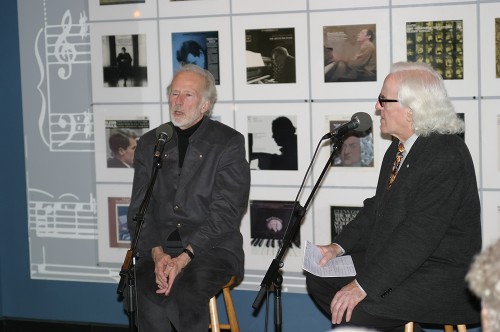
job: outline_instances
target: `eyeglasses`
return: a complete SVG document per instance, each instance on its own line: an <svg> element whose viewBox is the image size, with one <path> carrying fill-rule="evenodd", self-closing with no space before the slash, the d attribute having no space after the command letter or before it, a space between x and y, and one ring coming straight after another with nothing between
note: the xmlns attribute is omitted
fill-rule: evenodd
<svg viewBox="0 0 500 332"><path fill-rule="evenodd" d="M388 102L399 102L399 100L395 99L388 99L381 97L381 95L378 96L378 101L381 106L384 107L385 107L385 103Z"/></svg>

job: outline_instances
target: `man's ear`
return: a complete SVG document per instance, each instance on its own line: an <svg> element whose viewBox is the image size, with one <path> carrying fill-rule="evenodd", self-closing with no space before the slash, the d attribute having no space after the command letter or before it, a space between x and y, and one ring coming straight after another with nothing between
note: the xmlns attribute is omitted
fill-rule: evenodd
<svg viewBox="0 0 500 332"><path fill-rule="evenodd" d="M205 101L202 105L201 110L202 113L206 113L208 111L210 104L210 102L209 101Z"/></svg>

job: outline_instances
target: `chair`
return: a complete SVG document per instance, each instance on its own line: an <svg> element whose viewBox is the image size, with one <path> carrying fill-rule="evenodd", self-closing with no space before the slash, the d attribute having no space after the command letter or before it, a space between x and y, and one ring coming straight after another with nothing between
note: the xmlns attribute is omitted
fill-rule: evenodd
<svg viewBox="0 0 500 332"><path fill-rule="evenodd" d="M405 326L405 332L413 332L413 327L414 323L412 322L408 322ZM466 325L461 324L456 326L458 332L467 332L467 330ZM453 325L444 325L444 331L447 332L453 332L454 330L454 329Z"/></svg>
<svg viewBox="0 0 500 332"><path fill-rule="evenodd" d="M210 299L209 303L210 321L209 328L213 332L220 332L221 329L225 330L229 330L232 332L239 332L239 327L234 306L233 303L231 293L231 288L236 284L236 278L233 276L227 284L223 286L222 291L223 296L226 308L227 315L229 324L220 324L219 319L217 305L216 296L214 296Z"/></svg>

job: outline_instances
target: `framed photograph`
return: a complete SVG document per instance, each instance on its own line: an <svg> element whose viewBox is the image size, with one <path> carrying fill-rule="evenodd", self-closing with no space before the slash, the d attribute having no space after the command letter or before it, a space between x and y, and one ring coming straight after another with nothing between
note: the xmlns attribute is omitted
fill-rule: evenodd
<svg viewBox="0 0 500 332"><path fill-rule="evenodd" d="M206 20L205 16L216 15L227 15L230 11L230 0L158 0L159 16L161 18L177 17L196 16L204 16L203 20Z"/></svg>
<svg viewBox="0 0 500 332"><path fill-rule="evenodd" d="M361 131L352 131L345 134L342 138L342 145L336 150L333 158L330 167L373 167L374 163L374 149L373 128L369 128L368 130L360 132ZM334 132L339 126L343 125L347 121L341 120L330 120L330 132ZM330 152L333 153L333 149L338 147L330 140Z"/></svg>
<svg viewBox="0 0 500 332"><path fill-rule="evenodd" d="M290 224L292 211L296 193L289 188L269 187L252 187L250 193L249 207L246 214L243 218L241 230L244 238L244 248L246 256L245 269L256 269L258 270L267 269L272 260L278 252L285 234L293 235L287 232L287 228ZM304 239L312 239L312 222L307 211L298 232L293 236L290 249L288 247L284 262L285 264L284 271L302 271L303 247ZM310 190L306 189L303 193L304 198L310 194Z"/></svg>
<svg viewBox="0 0 500 332"><path fill-rule="evenodd" d="M322 186L317 192L314 201L314 212L315 220L320 222L315 222L313 243L320 245L332 243L334 238L341 232L342 228L352 220L362 208L364 200L375 195L375 188L371 189L341 188L327 188Z"/></svg>
<svg viewBox="0 0 500 332"><path fill-rule="evenodd" d="M311 48L315 50L312 54L313 58L311 62L311 89L313 99L324 99L371 98L379 93L382 83L389 71L389 48L384 46L390 44L389 21L389 12L385 9L373 9L368 11L358 10L349 15L345 11L331 12L326 13L322 12L312 13L311 18L310 38ZM354 15L357 19L355 24L351 21Z"/></svg>
<svg viewBox="0 0 500 332"><path fill-rule="evenodd" d="M247 77L246 75L247 84L277 84L296 83L297 79L296 76L295 47L295 28L289 27L290 28L256 29L248 29L245 31L246 43L246 59Z"/></svg>
<svg viewBox="0 0 500 332"><path fill-rule="evenodd" d="M480 5L480 27L481 31L479 35L481 48L480 53L481 59L481 94L484 96L498 96L498 92L500 91L500 3L485 3Z"/></svg>
<svg viewBox="0 0 500 332"><path fill-rule="evenodd" d="M410 22L406 22L407 60L413 62L424 62L429 64L446 80L458 80L463 79L464 68L463 65L463 20L446 20L444 21Z"/></svg>
<svg viewBox="0 0 500 332"><path fill-rule="evenodd" d="M158 48L156 23L152 21L145 21L132 24L126 22L104 23L95 23L91 25L92 84L93 102L159 102L159 91Z"/></svg>
<svg viewBox="0 0 500 332"><path fill-rule="evenodd" d="M166 98L166 89L174 74L183 63L195 62L211 72L216 80L218 95L218 100L232 100L232 70L230 38L230 21L229 17L209 17L202 20L198 19L172 19L160 21L160 41L162 84L162 99L168 102ZM195 2L211 2L209 1L192 1Z"/></svg>
<svg viewBox="0 0 500 332"><path fill-rule="evenodd" d="M132 185L117 185L97 184L97 201L98 223L98 263L123 263L127 250L130 249L130 235L127 229L127 214L132 189Z"/></svg>
<svg viewBox="0 0 500 332"><path fill-rule="evenodd" d="M443 7L429 6L405 8L394 8L393 13L393 56L394 62L401 61L424 61L430 63L437 71L442 73L450 97L471 96L476 96L478 92L477 28L476 5L449 5L446 10L438 10Z"/></svg>
<svg viewBox="0 0 500 332"><path fill-rule="evenodd" d="M315 116L313 117L312 132L319 135L313 139L313 145L321 144L313 169L315 177L312 181L317 182L322 170L329 166L322 183L323 186L372 187L376 186L382 160L386 150L390 144L390 140L382 137L380 133L380 117L373 112L365 112L372 117L371 131L359 133L359 137L351 137L347 134L344 138L349 146L338 149L331 165L327 162L334 151L331 140L321 141L322 133L329 133L336 126L350 121L353 114L374 108L374 103L360 102L335 103L334 109L343 111L332 111L331 103L314 103L312 111ZM343 163L342 158L350 159Z"/></svg>
<svg viewBox="0 0 500 332"><path fill-rule="evenodd" d="M483 249L497 241L500 236L500 192L488 191L484 191L482 194L482 223Z"/></svg>
<svg viewBox="0 0 500 332"><path fill-rule="evenodd" d="M96 182L124 182L131 183L133 179L134 168L133 167L133 160L135 149L137 142L143 134L155 128L161 124L160 111L158 105L96 105L94 108L95 130L95 151Z"/></svg>
<svg viewBox="0 0 500 332"><path fill-rule="evenodd" d="M255 0L251 1L241 0L232 0L232 13L264 13L279 12L284 10L289 11L303 11L307 9L306 0L287 0L286 7L283 3L277 2L271 2L264 0Z"/></svg>
<svg viewBox="0 0 500 332"><path fill-rule="evenodd" d="M362 25L323 26L324 64L324 83L341 82L354 82L377 81L377 58L375 37L377 33L375 24L366 24Z"/></svg>
<svg viewBox="0 0 500 332"><path fill-rule="evenodd" d="M89 16L92 21L117 20L136 20L157 17L157 5L156 1L147 0L93 0L88 1L89 11Z"/></svg>
<svg viewBox="0 0 500 332"><path fill-rule="evenodd" d="M220 85L219 43L218 31L200 31L198 32L176 32L172 33L172 57L173 61L172 66L174 73L180 68L186 64L194 64L211 72L214 77L216 85Z"/></svg>
<svg viewBox="0 0 500 332"><path fill-rule="evenodd" d="M260 100L299 99L303 100L308 98L308 48L302 46L307 44L306 28L307 24L306 17L302 14L242 16L233 22L233 39L235 98L239 100Z"/></svg>
<svg viewBox="0 0 500 332"><path fill-rule="evenodd" d="M251 169L252 184L300 185L310 161L309 141L310 141L308 107L306 103L296 104L236 104L236 129L247 138L247 151Z"/></svg>
<svg viewBox="0 0 500 332"><path fill-rule="evenodd" d="M327 0L309 0L309 10L328 9L337 9L356 8L371 7L369 8L378 7L387 7L389 4L389 0L337 0L333 1Z"/></svg>
<svg viewBox="0 0 500 332"><path fill-rule="evenodd" d="M125 248L129 249L131 244L131 236L127 224L127 216L128 210L130 203L130 197L108 197L108 219L109 239L111 248Z"/></svg>
<svg viewBox="0 0 500 332"><path fill-rule="evenodd" d="M481 144L482 166L482 171L483 187L490 189L500 189L500 112L497 100L481 100L481 132L483 133L482 140L485 144Z"/></svg>

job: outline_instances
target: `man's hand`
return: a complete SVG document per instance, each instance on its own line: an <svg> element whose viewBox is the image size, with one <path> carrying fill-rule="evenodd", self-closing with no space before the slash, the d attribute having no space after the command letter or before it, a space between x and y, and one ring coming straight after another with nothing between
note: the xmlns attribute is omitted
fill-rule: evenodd
<svg viewBox="0 0 500 332"><path fill-rule="evenodd" d="M330 307L332 315L332 320L330 321L334 324L341 324L344 313L346 313L345 321L348 322L350 321L352 313L357 304L363 300L366 296L366 294L358 285L356 281L352 281L352 282L343 287L341 290L336 293L331 303Z"/></svg>
<svg viewBox="0 0 500 332"><path fill-rule="evenodd" d="M318 246L323 256L319 263L319 264L322 268L327 262L341 254L342 250L340 246L336 244L331 244L327 245L322 245Z"/></svg>
<svg viewBox="0 0 500 332"><path fill-rule="evenodd" d="M162 294L166 296L170 294L171 289L176 277L188 263L189 263L190 259L188 255L184 253L175 258L173 258L169 255L163 252L163 249L160 247L156 247L152 249L152 256L155 263L155 268L156 282L158 286L157 294Z"/></svg>

